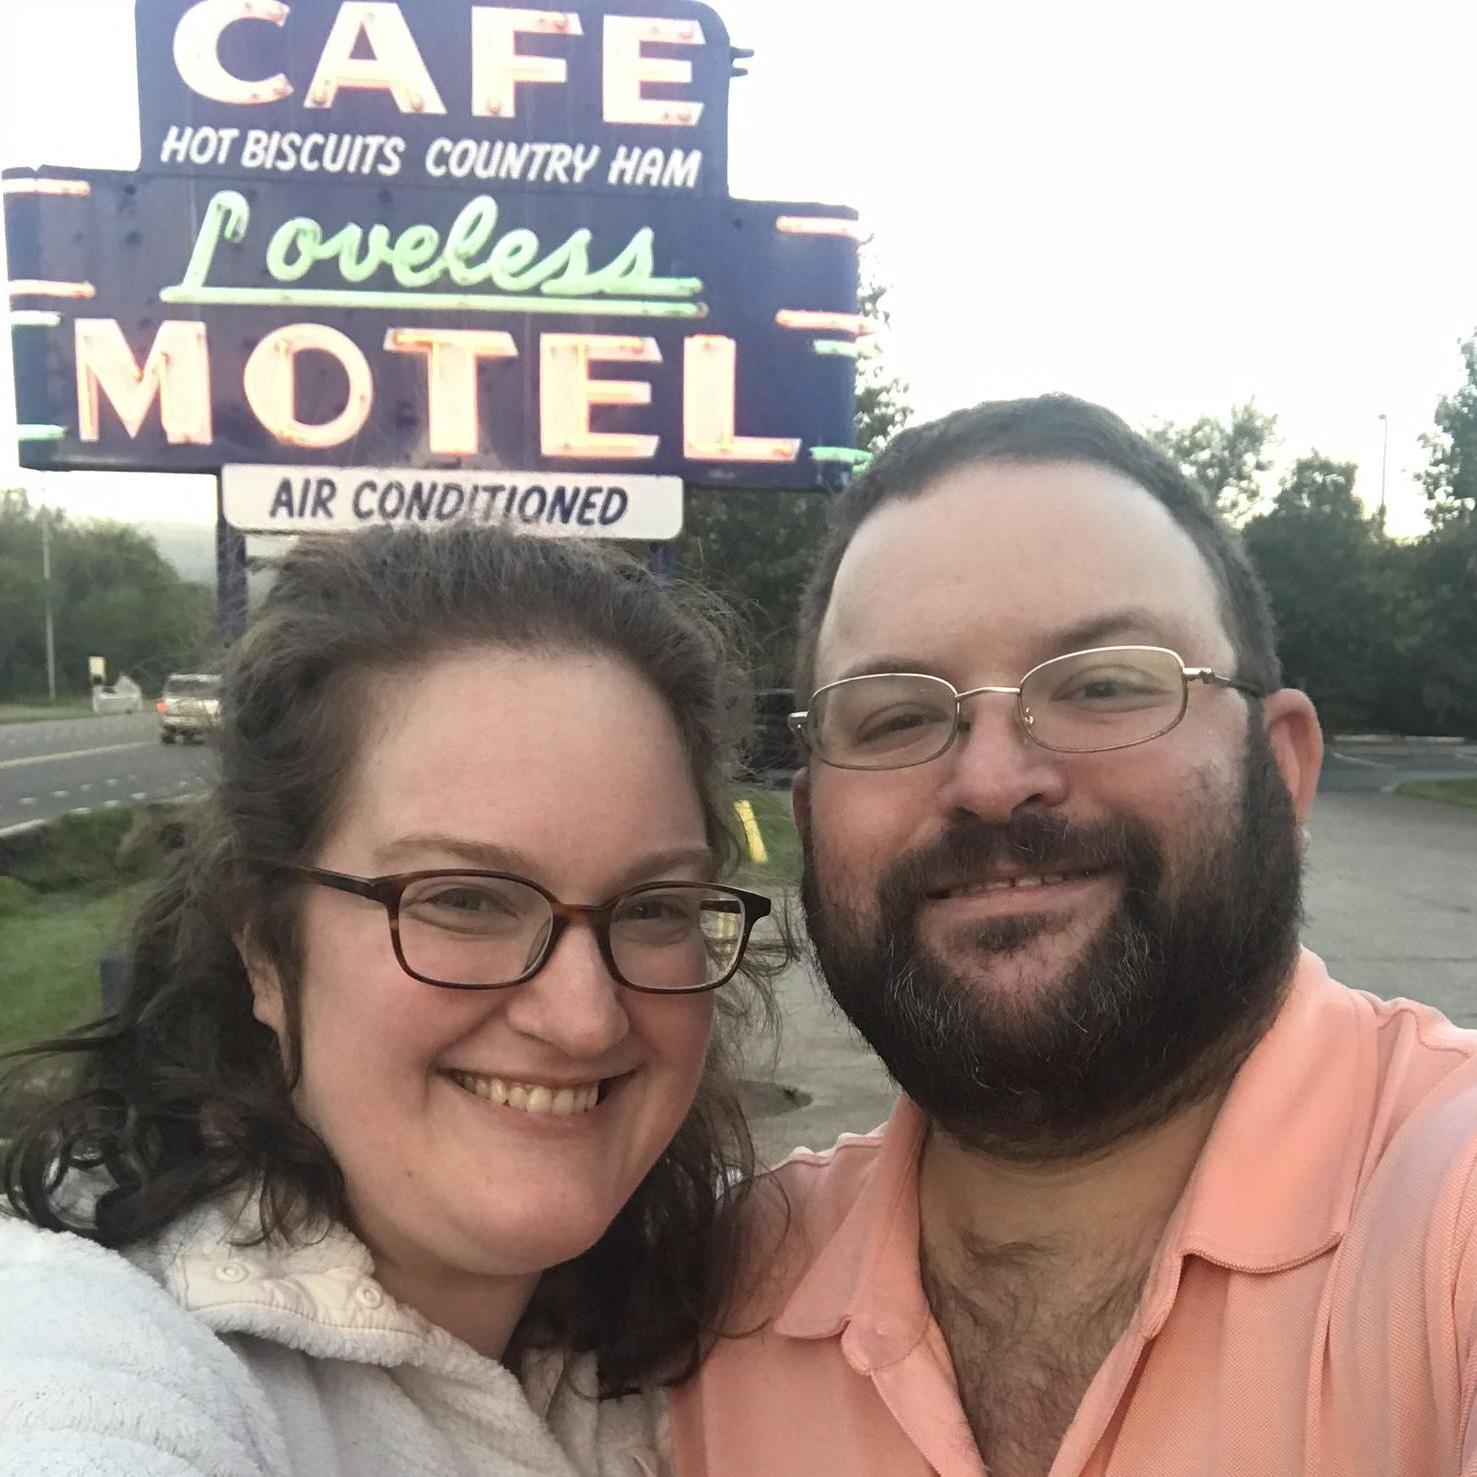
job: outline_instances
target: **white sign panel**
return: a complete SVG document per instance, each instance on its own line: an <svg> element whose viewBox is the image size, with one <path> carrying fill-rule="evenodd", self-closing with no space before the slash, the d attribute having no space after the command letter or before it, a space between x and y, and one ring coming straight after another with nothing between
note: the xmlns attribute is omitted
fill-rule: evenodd
<svg viewBox="0 0 1477 1477"><path fill-rule="evenodd" d="M532 533L645 541L670 540L682 530L683 482L677 477L633 476L615 472L554 473L499 470L428 471L422 468L349 468L255 464L224 466L221 476L226 521L241 532L293 534L352 530L378 524L418 524L430 526L467 521L506 524Z"/></svg>

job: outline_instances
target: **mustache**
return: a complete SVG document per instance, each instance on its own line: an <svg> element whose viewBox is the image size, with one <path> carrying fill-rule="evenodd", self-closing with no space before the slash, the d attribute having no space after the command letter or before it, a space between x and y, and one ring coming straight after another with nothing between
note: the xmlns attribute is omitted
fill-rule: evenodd
<svg viewBox="0 0 1477 1477"><path fill-rule="evenodd" d="M1140 885L1150 880L1145 871L1157 873L1158 848L1145 825L1122 817L1093 823L1074 823L1048 811L1023 811L1003 823L987 822L966 813L955 817L935 840L899 858L884 873L878 885L879 902L894 916L943 892L978 879L981 874L1005 864L1043 873L1119 869Z"/></svg>

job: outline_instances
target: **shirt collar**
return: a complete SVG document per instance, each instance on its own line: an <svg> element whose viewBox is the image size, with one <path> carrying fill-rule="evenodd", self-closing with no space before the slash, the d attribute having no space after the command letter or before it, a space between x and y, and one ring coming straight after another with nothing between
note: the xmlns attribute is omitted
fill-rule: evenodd
<svg viewBox="0 0 1477 1477"><path fill-rule="evenodd" d="M1279 1015L1237 1074L1157 1254L1139 1311L1147 1336L1157 1332L1172 1305L1184 1256L1193 1254L1238 1271L1271 1273L1305 1261L1337 1244L1347 1225L1360 1170L1375 1071L1372 1045L1359 1033L1355 995L1330 979L1320 958L1303 950ZM781 1336L816 1339L841 1335L847 1358L866 1373L901 1359L925 1333L931 1318L919 1275L918 1165L927 1119L906 1097L900 1097L885 1127L867 1183L792 1291L773 1326Z"/></svg>
<svg viewBox="0 0 1477 1477"><path fill-rule="evenodd" d="M1303 1263L1337 1245L1347 1228L1369 1137L1376 1069L1373 1040L1359 1029L1358 996L1330 978L1322 959L1304 949L1278 1016L1238 1072L1165 1235L1140 1310L1150 1336L1168 1316L1183 1259L1192 1254L1230 1269L1252 1273L1276 1272Z"/></svg>
<svg viewBox="0 0 1477 1477"><path fill-rule="evenodd" d="M927 1124L923 1115L906 1096L900 1096L885 1126L866 1185L798 1283L773 1325L781 1336L815 1339L842 1335L843 1351L856 1369L866 1374L899 1360L922 1338L931 1317L918 1272L919 1218L917 1188L920 1151Z"/></svg>

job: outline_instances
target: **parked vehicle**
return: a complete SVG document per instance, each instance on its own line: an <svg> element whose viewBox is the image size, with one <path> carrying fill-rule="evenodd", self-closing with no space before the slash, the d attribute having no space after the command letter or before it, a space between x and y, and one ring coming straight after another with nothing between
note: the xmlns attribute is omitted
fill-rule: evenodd
<svg viewBox="0 0 1477 1477"><path fill-rule="evenodd" d="M93 712L98 715L115 714L131 714L143 711L144 701L142 689L128 675L122 675L111 685L101 685L93 687L91 697Z"/></svg>
<svg viewBox="0 0 1477 1477"><path fill-rule="evenodd" d="M186 742L202 741L205 735L219 725L221 676L209 674L172 674L166 679L161 697L156 703L160 724L160 740L164 743L174 743L178 737Z"/></svg>
<svg viewBox="0 0 1477 1477"><path fill-rule="evenodd" d="M796 708L792 689L767 689L754 693L754 729L744 759L744 767L754 778L785 782L803 763L795 738L788 726L788 715Z"/></svg>

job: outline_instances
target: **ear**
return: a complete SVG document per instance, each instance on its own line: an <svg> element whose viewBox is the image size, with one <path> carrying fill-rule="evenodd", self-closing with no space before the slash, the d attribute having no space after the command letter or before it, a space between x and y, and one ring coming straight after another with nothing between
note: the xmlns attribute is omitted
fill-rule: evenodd
<svg viewBox="0 0 1477 1477"><path fill-rule="evenodd" d="M808 839L810 820L809 771L808 767L801 767L793 776L790 794L792 819L803 842Z"/></svg>
<svg viewBox="0 0 1477 1477"><path fill-rule="evenodd" d="M1268 695L1262 702L1262 718L1277 767L1290 796L1298 822L1306 821L1313 805L1323 756L1323 736L1314 705L1304 692L1285 688Z"/></svg>
<svg viewBox="0 0 1477 1477"><path fill-rule="evenodd" d="M286 1015L280 979L275 968L268 964L246 939L238 937L234 940L250 983L253 1001L252 1012L255 1018L274 1032L280 1041L284 1039L286 1030Z"/></svg>

